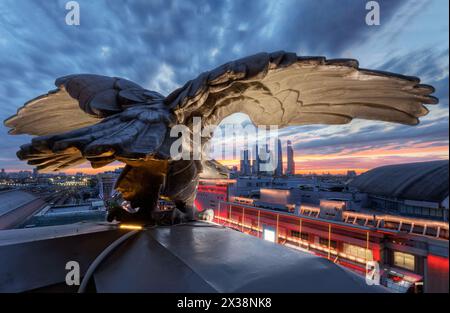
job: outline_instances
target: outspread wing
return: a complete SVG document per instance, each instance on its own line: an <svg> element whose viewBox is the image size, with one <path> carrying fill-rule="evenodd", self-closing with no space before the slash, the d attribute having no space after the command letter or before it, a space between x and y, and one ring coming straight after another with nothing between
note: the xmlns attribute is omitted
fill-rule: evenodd
<svg viewBox="0 0 450 313"><path fill-rule="evenodd" d="M58 89L41 96L30 101L18 110L17 114L5 121L5 125L12 128L10 134L31 134L40 136L33 139L31 143L22 146L17 156L40 170L57 171L89 160L93 167L101 167L117 159L140 158L156 153L166 135L168 122L171 116L162 103L163 96L155 92L149 91L130 81L124 79L88 74L66 76L58 79L54 82Z"/></svg>
<svg viewBox="0 0 450 313"><path fill-rule="evenodd" d="M392 122L413 125L420 123L418 118L429 113L424 104L435 104L439 101L431 95L435 90L432 86L420 84L419 78L384 72L364 69L360 69L357 60L343 59L328 60L323 57L300 57L295 54L281 51L273 53L262 53L225 64L188 82L182 87L176 90L165 99L167 105L173 109L180 123L189 124L193 116L201 116L204 125L215 125L228 115L238 112L246 113L256 125L276 125L282 126L312 124L345 124L356 118Z"/></svg>
<svg viewBox="0 0 450 313"><path fill-rule="evenodd" d="M11 128L10 134L50 135L64 132L95 124L103 118L120 112L130 106L145 102L150 99L163 98L163 96L155 92L149 91L134 83L125 79L91 74L79 74L65 76L55 80L56 89L37 97L27 102L18 110L17 114L9 118L4 122L6 126Z"/></svg>
<svg viewBox="0 0 450 313"><path fill-rule="evenodd" d="M429 111L423 104L434 104L439 101L431 95L434 91L433 87L421 84L419 78L359 68L356 60L327 60L322 57L299 57L295 53L280 52L262 53L225 64L188 82L165 98L124 79L93 75L71 75L56 80L58 89L31 101L18 111L17 115L5 121L5 125L12 128L11 134L25 133L45 136L35 138L32 143L21 147L18 156L41 169L59 170L88 159L94 167L102 166L116 159L131 159L142 158L157 153L167 135L167 125L173 123L173 112L179 124L190 125L194 116L202 116L204 126L218 123L227 116L236 112L247 113L255 124L287 126L309 124L345 124L356 118L370 119L414 125Z"/></svg>

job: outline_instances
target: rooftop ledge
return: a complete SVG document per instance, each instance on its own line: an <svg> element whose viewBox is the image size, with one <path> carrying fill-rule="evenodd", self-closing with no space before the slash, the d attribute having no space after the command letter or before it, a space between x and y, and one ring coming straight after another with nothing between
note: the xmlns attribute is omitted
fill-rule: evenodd
<svg viewBox="0 0 450 313"><path fill-rule="evenodd" d="M202 222L195 222L167 227L159 227L142 230L118 247L102 262L93 275L96 292L171 292L175 293L194 292L324 292L387 292L384 287L367 285L364 278L326 259L269 242L212 223ZM126 232L114 226L96 223L79 224L7 231L0 232L0 258L6 261L0 270L0 291L25 291L63 283L65 276L65 263L71 260L79 260L83 274L96 256L112 242ZM19 231L30 234L22 236L22 243L5 239L13 234L17 235ZM15 274L7 283L1 277L9 272Z"/></svg>

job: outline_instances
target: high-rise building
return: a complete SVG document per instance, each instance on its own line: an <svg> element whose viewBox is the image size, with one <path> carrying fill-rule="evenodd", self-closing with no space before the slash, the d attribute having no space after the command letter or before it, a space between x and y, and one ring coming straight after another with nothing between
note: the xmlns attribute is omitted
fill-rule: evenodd
<svg viewBox="0 0 450 313"><path fill-rule="evenodd" d="M347 177L352 178L356 177L357 175L356 171L354 170L348 170L347 173Z"/></svg>
<svg viewBox="0 0 450 313"><path fill-rule="evenodd" d="M289 139L287 142L287 167L286 174L289 175L294 175L295 173L295 169L294 152L292 147L292 143Z"/></svg>
<svg viewBox="0 0 450 313"><path fill-rule="evenodd" d="M282 176L283 174L283 163L282 150L281 141L282 140L278 139L277 144L277 167L275 170L275 176Z"/></svg>
<svg viewBox="0 0 450 313"><path fill-rule="evenodd" d="M250 173L252 175L258 176L260 173L260 166L259 168L260 160L259 155L258 144L257 143L253 146L252 151L252 158L250 163L249 161Z"/></svg>
<svg viewBox="0 0 450 313"><path fill-rule="evenodd" d="M241 154L240 159L239 174L243 175L245 170L245 162L244 155L245 151L242 151Z"/></svg>
<svg viewBox="0 0 450 313"><path fill-rule="evenodd" d="M251 173L251 167L249 154L249 150L247 148L245 151L245 175L250 175Z"/></svg>
<svg viewBox="0 0 450 313"><path fill-rule="evenodd" d="M252 157L250 164L251 170L251 174L253 175L257 175L256 162L257 161L253 158Z"/></svg>
<svg viewBox="0 0 450 313"><path fill-rule="evenodd" d="M242 154L240 162L240 174L243 175L250 175L251 173L251 169L249 157L249 151L248 149L244 149L246 150L242 151Z"/></svg>
<svg viewBox="0 0 450 313"><path fill-rule="evenodd" d="M259 150L258 143L256 143L256 144L253 148L254 159L252 163L252 174L256 176L260 174L260 170L259 163L260 162L259 155Z"/></svg>

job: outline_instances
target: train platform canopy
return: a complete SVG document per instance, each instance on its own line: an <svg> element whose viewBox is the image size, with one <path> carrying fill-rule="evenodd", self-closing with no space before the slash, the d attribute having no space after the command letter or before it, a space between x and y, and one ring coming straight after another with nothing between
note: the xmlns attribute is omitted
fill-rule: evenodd
<svg viewBox="0 0 450 313"><path fill-rule="evenodd" d="M349 186L357 189L362 192L374 195L400 199L440 203L444 201L449 195L449 160L434 161L393 165L378 167L360 175L350 182Z"/></svg>
<svg viewBox="0 0 450 313"><path fill-rule="evenodd" d="M0 191L0 216L4 215L33 200L37 199L37 197L28 192L17 190L9 190L5 191Z"/></svg>

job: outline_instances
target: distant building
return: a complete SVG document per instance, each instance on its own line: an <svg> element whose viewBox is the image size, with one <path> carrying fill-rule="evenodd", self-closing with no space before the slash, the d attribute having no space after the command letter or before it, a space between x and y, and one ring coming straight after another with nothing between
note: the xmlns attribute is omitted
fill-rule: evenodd
<svg viewBox="0 0 450 313"><path fill-rule="evenodd" d="M417 217L438 220L448 221L449 199L449 160L437 161L392 165L375 168L357 177L350 182L349 186L367 194L367 201L366 206L371 209L379 211L384 211L392 214Z"/></svg>
<svg viewBox="0 0 450 313"><path fill-rule="evenodd" d="M50 205L46 206L36 214L24 222L19 228L24 228L41 227L59 225L70 224L82 222L100 222L105 220L106 212L103 201L96 201L89 204L73 205L66 205L52 206Z"/></svg>
<svg viewBox="0 0 450 313"><path fill-rule="evenodd" d="M281 141L279 138L277 141L277 167L275 171L275 175L278 176L282 176L283 174L283 165L282 148Z"/></svg>
<svg viewBox="0 0 450 313"><path fill-rule="evenodd" d="M279 211L294 212L296 207L301 205L299 193L300 191L299 189L289 188L260 188L260 195L259 200L254 201L255 205L261 208L266 208Z"/></svg>
<svg viewBox="0 0 450 313"><path fill-rule="evenodd" d="M253 152L252 170L252 174L256 176L259 175L259 170L260 172L259 165L259 160L260 162L259 155L259 148L257 142L253 150L254 154Z"/></svg>
<svg viewBox="0 0 450 313"><path fill-rule="evenodd" d="M256 176L258 172L257 167L257 163L255 159L252 159L251 162L251 174Z"/></svg>
<svg viewBox="0 0 450 313"><path fill-rule="evenodd" d="M118 177L118 175L110 173L104 173L98 175L99 187L99 197L103 200L108 200L111 198L114 188L115 183Z"/></svg>
<svg viewBox="0 0 450 313"><path fill-rule="evenodd" d="M239 167L240 169L239 173L242 175L244 175L245 169L245 153L246 151L245 150L241 152L240 163Z"/></svg>
<svg viewBox="0 0 450 313"><path fill-rule="evenodd" d="M286 175L294 175L295 173L295 169L294 152L292 147L292 143L289 139L287 142L287 166Z"/></svg>
<svg viewBox="0 0 450 313"><path fill-rule="evenodd" d="M25 191L17 190L9 190L5 191L0 191L0 230L14 228L23 222L39 210L41 209L45 202L37 196L31 193Z"/></svg>
<svg viewBox="0 0 450 313"><path fill-rule="evenodd" d="M348 170L347 173L346 177L347 176L349 178L353 178L357 176L357 175L356 171L352 170Z"/></svg>
<svg viewBox="0 0 450 313"><path fill-rule="evenodd" d="M262 187L272 187L273 178L268 176L262 176L257 178L255 177L238 177L235 182L230 188L233 195L238 196L248 197L259 196L259 189Z"/></svg>
<svg viewBox="0 0 450 313"><path fill-rule="evenodd" d="M249 151L250 150L246 149L242 151L242 153L240 163L240 174L243 175L250 175L251 173L251 168L249 156Z"/></svg>

